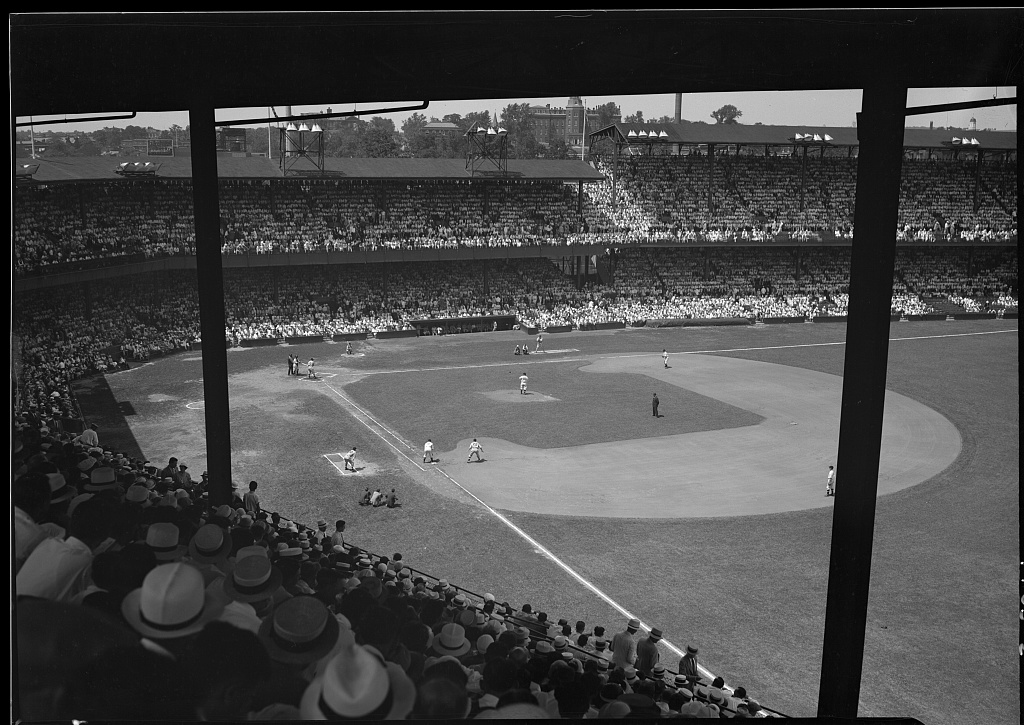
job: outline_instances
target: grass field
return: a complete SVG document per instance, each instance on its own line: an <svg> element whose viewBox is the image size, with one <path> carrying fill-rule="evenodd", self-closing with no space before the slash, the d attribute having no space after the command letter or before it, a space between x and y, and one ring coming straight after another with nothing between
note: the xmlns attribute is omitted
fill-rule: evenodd
<svg viewBox="0 0 1024 725"><path fill-rule="evenodd" d="M360 342L361 357L345 357L343 345L303 345L301 354L317 356L320 383L285 375L288 351L278 347L228 351L233 472L239 484L258 479L264 506L305 521L346 518L351 541L381 553L401 552L416 567L519 605L528 601L556 618L581 619L616 631L626 617L548 557L537 543L613 601L680 646L697 644L701 663L784 714L807 717L816 713L831 532L831 506L758 515L676 518L556 515L504 509L500 513L533 540L531 544L453 482L489 469L460 461L468 437L499 438L539 452L628 440L654 445L683 434L758 426L760 414L678 387L657 385L666 418L651 420L651 380L637 375L580 372L601 356L649 354L657 367L661 348L763 362L841 376L844 369L844 324L616 331L546 336L545 347L567 351L521 359L510 352L524 336L512 332ZM860 716L912 716L926 723L1019 723L1017 634L1019 495L1018 338L1015 321L893 323L888 388L944 415L960 433L961 451L951 465L924 482L878 498ZM99 423L102 444L160 463L175 454L197 475L205 465L201 357L187 353L84 383L77 392L87 416ZM355 504L364 486L396 487L404 504L400 509L365 509ZM323 456L358 445L358 474L340 474ZM614 486L643 489L652 475L641 457ZM424 438L433 437L449 476L419 462ZM536 400L516 400L519 368L528 369ZM511 485L537 496L525 474ZM749 475L776 475L768 460Z"/></svg>

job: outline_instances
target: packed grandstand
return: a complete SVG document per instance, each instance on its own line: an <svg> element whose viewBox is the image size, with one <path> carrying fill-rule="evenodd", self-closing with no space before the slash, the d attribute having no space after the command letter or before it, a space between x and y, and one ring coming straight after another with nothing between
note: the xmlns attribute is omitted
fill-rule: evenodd
<svg viewBox="0 0 1024 725"><path fill-rule="evenodd" d="M37 628L19 652L30 705L56 719L65 713L116 720L109 703L140 700L110 698L103 681L77 681L61 688L31 665L60 643L60 627L92 628L94 655L112 668L136 667L161 672L166 688L148 699L148 712L123 712L125 718L234 719L407 718L450 719L516 703L538 706L550 717L766 716L772 713L742 690L696 666L696 651L668 667L649 658L661 632L638 632L638 623L550 621L540 604L513 603L416 569L399 554L372 553L344 540L344 523L300 522L253 507L239 490L232 505L209 507L206 481L98 446L82 428L72 382L160 355L201 347L191 192L188 178L117 178L19 184L14 203L16 405L13 496L17 593L51 601L54 610L25 609L59 626ZM593 159L586 181L530 179L474 181L463 179L221 178L220 209L228 346L293 338L490 331L499 317L527 329L639 326L666 321L742 320L746 324L840 318L847 314L856 159L722 156L709 176L707 158L695 155ZM1017 314L1016 167L970 160L904 162L892 309L894 317ZM436 251L431 259L388 259L384 252ZM368 681L356 700L344 686L351 676ZM267 256L266 266L232 265L231 258ZM124 648L141 637L148 645L124 662ZM78 277L101 268L103 278Z"/></svg>

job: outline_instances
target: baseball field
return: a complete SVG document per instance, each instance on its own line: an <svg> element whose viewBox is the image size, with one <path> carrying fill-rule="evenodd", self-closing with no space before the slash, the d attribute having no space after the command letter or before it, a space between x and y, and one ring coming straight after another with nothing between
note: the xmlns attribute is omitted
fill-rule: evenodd
<svg viewBox="0 0 1024 725"><path fill-rule="evenodd" d="M674 669L680 647L698 645L700 664L787 716L814 716L817 707L833 506L847 483L837 470L837 498L824 496L827 468L837 457L846 325L831 323L709 328L635 329L545 335L541 352L514 357L515 344L535 341L518 331L358 342L351 356L340 343L228 350L233 475L239 486L256 479L264 507L300 521L346 519L349 541L381 554L401 552L410 565L476 592L617 632L630 615L666 633L662 659ZM1018 723L1020 713L1018 639L1019 471L1018 336L1016 320L893 323L860 708L860 716L912 716L926 723ZM98 424L102 445L164 465L176 455L196 478L206 465L201 353L193 351L81 382L76 391L87 419ZM357 500L366 488L395 489L402 504L396 509L360 507ZM288 354L316 358L317 379L287 375ZM356 446L355 472L344 472L339 455ZM470 440L483 444L482 461L466 462ZM423 443L434 442L437 464L423 462Z"/></svg>

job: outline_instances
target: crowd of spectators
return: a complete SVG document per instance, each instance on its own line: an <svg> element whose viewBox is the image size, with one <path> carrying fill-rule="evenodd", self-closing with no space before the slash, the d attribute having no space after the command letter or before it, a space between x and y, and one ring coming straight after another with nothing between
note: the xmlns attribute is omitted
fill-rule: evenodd
<svg viewBox="0 0 1024 725"><path fill-rule="evenodd" d="M212 485L205 472L196 480L176 457L163 466L108 449L92 426L79 436L50 430L29 410L15 416L12 472L16 717L26 721L272 720L402 719L764 717L772 715L745 692L697 665L698 647L689 643L681 660L668 655L659 629L644 630L637 619L598 626L459 588L440 573L423 573L401 554L377 555L347 540L345 521L300 522L261 508L255 480L244 494L234 485L230 503L211 503Z"/></svg>
<svg viewBox="0 0 1024 725"><path fill-rule="evenodd" d="M225 179L220 182L221 241L223 254L288 254L388 250L522 247L591 244L607 246L661 243L771 243L781 241L849 240L852 236L857 162L855 158L718 154L679 156L626 156L616 164L596 156L592 163L607 179L578 186L555 181L513 179L502 181L440 181L301 179ZM196 254L190 179L130 180L39 185L16 188L14 225L15 273L21 275L130 260ZM904 242L1006 242L1016 238L1015 166L991 161L980 166L970 160L906 161L903 166L897 238Z"/></svg>
<svg viewBox="0 0 1024 725"><path fill-rule="evenodd" d="M849 296L849 248L727 247L628 248L612 257L598 258L613 279L602 283L594 273L579 287L572 269L545 258L494 260L224 269L226 344L239 345L245 340L346 335L437 328L422 321L512 316L521 327L585 326L606 323L638 324L657 319L744 318L753 321L777 317L808 318L846 315ZM164 354L192 349L201 341L196 272L173 270L20 294L15 297L14 330L24 368L18 388L27 405L58 418L74 412L69 383L75 379L117 370ZM949 302L961 310L996 313L1017 308L1017 256L1014 248L900 248L897 253L892 312L911 315L934 312L937 301ZM490 329L489 325L469 326L470 330Z"/></svg>

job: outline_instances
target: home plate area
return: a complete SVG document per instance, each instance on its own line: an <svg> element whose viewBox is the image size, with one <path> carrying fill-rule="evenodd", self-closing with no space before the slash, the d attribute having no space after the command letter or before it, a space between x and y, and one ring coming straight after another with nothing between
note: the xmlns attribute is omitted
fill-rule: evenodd
<svg viewBox="0 0 1024 725"><path fill-rule="evenodd" d="M344 453L339 452L322 454L323 456L336 470L340 474L346 476L351 476L363 474L371 474L376 473L377 469L375 465L361 460L357 454L354 465L355 471L350 470L346 471L343 457Z"/></svg>

